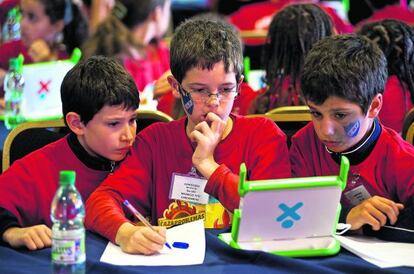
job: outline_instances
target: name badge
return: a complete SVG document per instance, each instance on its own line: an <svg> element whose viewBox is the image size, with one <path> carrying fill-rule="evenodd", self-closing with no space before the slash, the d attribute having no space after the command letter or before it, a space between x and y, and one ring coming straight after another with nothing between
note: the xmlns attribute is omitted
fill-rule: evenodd
<svg viewBox="0 0 414 274"><path fill-rule="evenodd" d="M359 186L354 188L344 193L345 197L348 199L351 204L351 205L355 206L359 204L363 201L371 197L371 196L364 186L362 185Z"/></svg>
<svg viewBox="0 0 414 274"><path fill-rule="evenodd" d="M191 203L200 204L208 204L209 199L209 195L203 191L207 182L205 178L199 176L195 173L193 168L190 173L186 174L173 173L171 185L169 198L179 200L186 201Z"/></svg>

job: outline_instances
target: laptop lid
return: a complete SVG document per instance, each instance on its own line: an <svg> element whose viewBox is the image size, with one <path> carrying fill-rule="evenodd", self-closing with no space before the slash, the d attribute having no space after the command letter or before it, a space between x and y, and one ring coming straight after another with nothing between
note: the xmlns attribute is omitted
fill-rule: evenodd
<svg viewBox="0 0 414 274"><path fill-rule="evenodd" d="M257 191L249 192L243 197L240 209L242 213L240 221L238 239L239 242L247 241L268 240L277 240L301 238L327 236L331 235L336 220L337 210L341 195L341 190L340 186L302 187L290 189L279 189L264 191ZM304 183L309 181L297 181L289 183L292 185ZM331 177L325 182L334 183L335 177Z"/></svg>
<svg viewBox="0 0 414 274"><path fill-rule="evenodd" d="M258 242L301 239L332 236L335 230L339 214L341 192L345 188L349 166L349 161L343 156L339 176L329 176L294 178L256 181L246 181L246 168L243 164L240 171L239 193L241 197L239 209L235 211L232 230L232 239L238 243L249 242Z"/></svg>
<svg viewBox="0 0 414 274"><path fill-rule="evenodd" d="M70 59L30 64L23 65L22 75L25 81L22 103L22 115L27 120L42 120L60 118L62 117L62 111L60 91L61 84L66 73L79 61L81 54L79 49L75 49Z"/></svg>

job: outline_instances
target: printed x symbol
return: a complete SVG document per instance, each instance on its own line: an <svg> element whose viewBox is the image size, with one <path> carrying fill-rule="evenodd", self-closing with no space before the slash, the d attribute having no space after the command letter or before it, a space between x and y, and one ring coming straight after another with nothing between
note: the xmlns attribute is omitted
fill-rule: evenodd
<svg viewBox="0 0 414 274"><path fill-rule="evenodd" d="M45 93L49 92L49 85L51 82L51 80L50 80L45 83L44 81L40 81L39 84L40 84L40 88L37 93L39 94L43 93L44 90Z"/></svg>
<svg viewBox="0 0 414 274"><path fill-rule="evenodd" d="M297 202L294 206L290 207L288 206L284 203L279 204L279 208L284 212L275 220L278 222L282 222L281 224L283 228L290 228L293 226L294 222L290 219L286 220L285 219L290 217L292 219L297 221L301 219L300 215L295 212L304 205L302 202Z"/></svg>

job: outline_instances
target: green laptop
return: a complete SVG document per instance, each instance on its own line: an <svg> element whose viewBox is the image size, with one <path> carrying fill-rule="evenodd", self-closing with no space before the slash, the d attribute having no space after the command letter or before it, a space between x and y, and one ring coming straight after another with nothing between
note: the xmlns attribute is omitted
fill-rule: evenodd
<svg viewBox="0 0 414 274"><path fill-rule="evenodd" d="M218 236L231 246L235 248L250 250L259 250L281 255L296 257L323 256L336 254L340 249L339 241L334 237L341 207L340 202L341 194L346 185L349 168L349 162L346 157L342 157L338 176L324 176L252 181L246 181L246 166L242 163L240 171L239 193L241 198L239 208L234 211L231 233L224 233Z"/></svg>

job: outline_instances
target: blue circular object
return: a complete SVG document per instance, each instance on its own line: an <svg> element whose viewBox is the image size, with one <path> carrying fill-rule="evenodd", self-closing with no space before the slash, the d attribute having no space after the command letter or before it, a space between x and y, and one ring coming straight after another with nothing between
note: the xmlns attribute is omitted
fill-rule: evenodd
<svg viewBox="0 0 414 274"><path fill-rule="evenodd" d="M292 227L294 223L293 222L292 220L286 220L282 222L282 227L287 229Z"/></svg>

